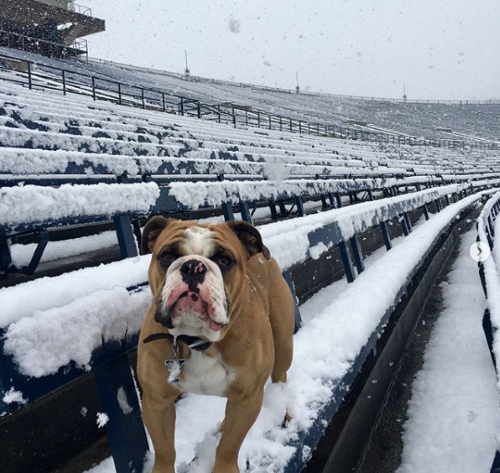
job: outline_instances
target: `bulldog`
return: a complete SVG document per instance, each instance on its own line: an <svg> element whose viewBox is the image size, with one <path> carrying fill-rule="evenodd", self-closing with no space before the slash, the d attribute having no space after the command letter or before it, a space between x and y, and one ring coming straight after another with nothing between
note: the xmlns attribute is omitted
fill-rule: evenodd
<svg viewBox="0 0 500 473"><path fill-rule="evenodd" d="M220 427L221 436L216 452L213 473L238 473L238 455L242 442L261 410L264 386L270 376L273 383L286 382L286 374L292 360L294 321L294 300L276 262L270 255L256 227L241 221L219 224L207 224L154 217L145 225L141 246L141 253L153 253L148 275L153 301L143 323L138 350L138 378L143 391L142 405L144 421L156 451L153 473L174 473L175 455L174 439L175 429L175 401L183 392L227 397L225 417Z"/></svg>

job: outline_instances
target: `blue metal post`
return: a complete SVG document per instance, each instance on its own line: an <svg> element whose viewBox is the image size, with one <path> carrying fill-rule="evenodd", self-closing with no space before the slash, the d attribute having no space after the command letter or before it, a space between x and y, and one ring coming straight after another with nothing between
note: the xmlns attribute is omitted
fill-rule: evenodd
<svg viewBox="0 0 500 473"><path fill-rule="evenodd" d="M251 224L253 224L253 223L248 203L243 201L239 201L239 207L242 219L242 220L247 222Z"/></svg>
<svg viewBox="0 0 500 473"><path fill-rule="evenodd" d="M298 197L295 197L295 203L297 207L297 212L300 217L301 215L301 217L306 215L304 205L301 197L300 196L296 196Z"/></svg>
<svg viewBox="0 0 500 473"><path fill-rule="evenodd" d="M121 254L122 258L134 257L138 255L138 249L133 229L132 220L130 215L118 215L114 217L115 227L116 231Z"/></svg>
<svg viewBox="0 0 500 473"><path fill-rule="evenodd" d="M443 209L441 201L441 198L439 198L436 200L437 210L439 212L441 212Z"/></svg>
<svg viewBox="0 0 500 473"><path fill-rule="evenodd" d="M409 231L410 233L412 230L412 224L408 213L406 212L404 212L403 215L403 217L405 221Z"/></svg>
<svg viewBox="0 0 500 473"><path fill-rule="evenodd" d="M38 232L39 241L29 265L22 268L24 274L33 274L38 266L44 251L48 243L49 239L49 234L47 230L42 231Z"/></svg>
<svg viewBox="0 0 500 473"><path fill-rule="evenodd" d="M392 249L392 245L390 236L386 222L380 222L380 225L384 242L385 246L388 251Z"/></svg>
<svg viewBox="0 0 500 473"><path fill-rule="evenodd" d="M143 465L148 446L147 440L130 365L126 353L112 360L97 367L93 370L103 412L108 415L109 420L106 426L117 473L138 473L143 471ZM124 405L129 407L126 410L122 409Z"/></svg>
<svg viewBox="0 0 500 473"><path fill-rule="evenodd" d="M30 91L33 87L32 80L32 69L31 62L27 61L28 79L28 83Z"/></svg>
<svg viewBox="0 0 500 473"><path fill-rule="evenodd" d="M328 209L329 206L327 202L326 197L325 195L321 195L320 198L321 198L322 208L324 210Z"/></svg>
<svg viewBox="0 0 500 473"><path fill-rule="evenodd" d="M355 236L351 237L350 242L356 267L359 275L361 273L364 271L364 266L362 253L361 249L357 235L353 235Z"/></svg>
<svg viewBox="0 0 500 473"><path fill-rule="evenodd" d="M356 276L355 275L354 269L352 265L349 249L345 241L341 241L338 245L341 255L341 257L347 281L350 283L354 282Z"/></svg>
<svg viewBox="0 0 500 473"><path fill-rule="evenodd" d="M337 202L337 207L340 208L343 206L342 200L341 196L339 192L335 192L334 194Z"/></svg>
<svg viewBox="0 0 500 473"><path fill-rule="evenodd" d="M410 230L407 224L407 222L404 216L404 214L401 218L401 223L404 236L408 236L410 234Z"/></svg>
<svg viewBox="0 0 500 473"><path fill-rule="evenodd" d="M7 237L0 235L0 273L7 273L12 264L11 254L9 245Z"/></svg>
<svg viewBox="0 0 500 473"><path fill-rule="evenodd" d="M275 202L270 201L269 204L271 215L272 220L277 220L278 216L277 208Z"/></svg>
<svg viewBox="0 0 500 473"><path fill-rule="evenodd" d="M424 204L423 207L423 212L426 220L429 220L430 216L429 215L427 204Z"/></svg>
<svg viewBox="0 0 500 473"><path fill-rule="evenodd" d="M222 204L222 208L224 216L225 222L235 220L233 211L232 204L227 202L226 202Z"/></svg>
<svg viewBox="0 0 500 473"><path fill-rule="evenodd" d="M66 79L65 70L62 70L62 81L63 91L63 95L65 95L67 94L66 85Z"/></svg>
<svg viewBox="0 0 500 473"><path fill-rule="evenodd" d="M283 273L283 276L289 287L292 294L294 300L295 312L295 327L294 334L300 329L302 322L300 311L298 303L298 299L296 295L295 286L291 274L289 270L288 270Z"/></svg>
<svg viewBox="0 0 500 473"><path fill-rule="evenodd" d="M281 201L278 202L279 210L280 208L280 213L282 217L287 217L287 211L285 202L281 200Z"/></svg>

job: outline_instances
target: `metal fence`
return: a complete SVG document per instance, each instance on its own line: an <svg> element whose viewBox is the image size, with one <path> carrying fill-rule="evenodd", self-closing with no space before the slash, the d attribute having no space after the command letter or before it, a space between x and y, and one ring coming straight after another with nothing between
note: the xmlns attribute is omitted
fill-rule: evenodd
<svg viewBox="0 0 500 473"><path fill-rule="evenodd" d="M88 46L86 40L78 39L70 46L66 46L62 44L32 37L0 29L0 46L22 50L27 52L44 54L49 57L64 58L74 58L82 56L88 57ZM14 58L9 59L20 61L20 59Z"/></svg>

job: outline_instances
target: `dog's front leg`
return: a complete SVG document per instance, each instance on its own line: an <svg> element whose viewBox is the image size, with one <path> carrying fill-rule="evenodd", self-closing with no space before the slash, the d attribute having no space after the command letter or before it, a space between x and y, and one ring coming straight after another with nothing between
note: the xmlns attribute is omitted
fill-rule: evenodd
<svg viewBox="0 0 500 473"><path fill-rule="evenodd" d="M253 395L242 397L228 397L224 421L223 422L221 438L216 452L216 456L213 473L239 473L238 462L238 456L241 445L246 435L257 418L260 412L263 400L263 388L252 394Z"/></svg>
<svg viewBox="0 0 500 473"><path fill-rule="evenodd" d="M152 473L175 473L175 448L174 444L175 432L175 400L178 394L175 392L155 396L145 392L143 396L143 414L144 422L153 442L155 453L155 461Z"/></svg>

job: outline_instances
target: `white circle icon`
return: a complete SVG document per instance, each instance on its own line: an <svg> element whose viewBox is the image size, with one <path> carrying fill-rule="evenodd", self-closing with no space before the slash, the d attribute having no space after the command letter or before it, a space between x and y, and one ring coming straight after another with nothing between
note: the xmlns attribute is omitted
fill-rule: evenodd
<svg viewBox="0 0 500 473"><path fill-rule="evenodd" d="M473 260L477 262L482 262L486 260L490 255L491 251L489 246L486 242L478 241L471 245L470 250L470 255Z"/></svg>

